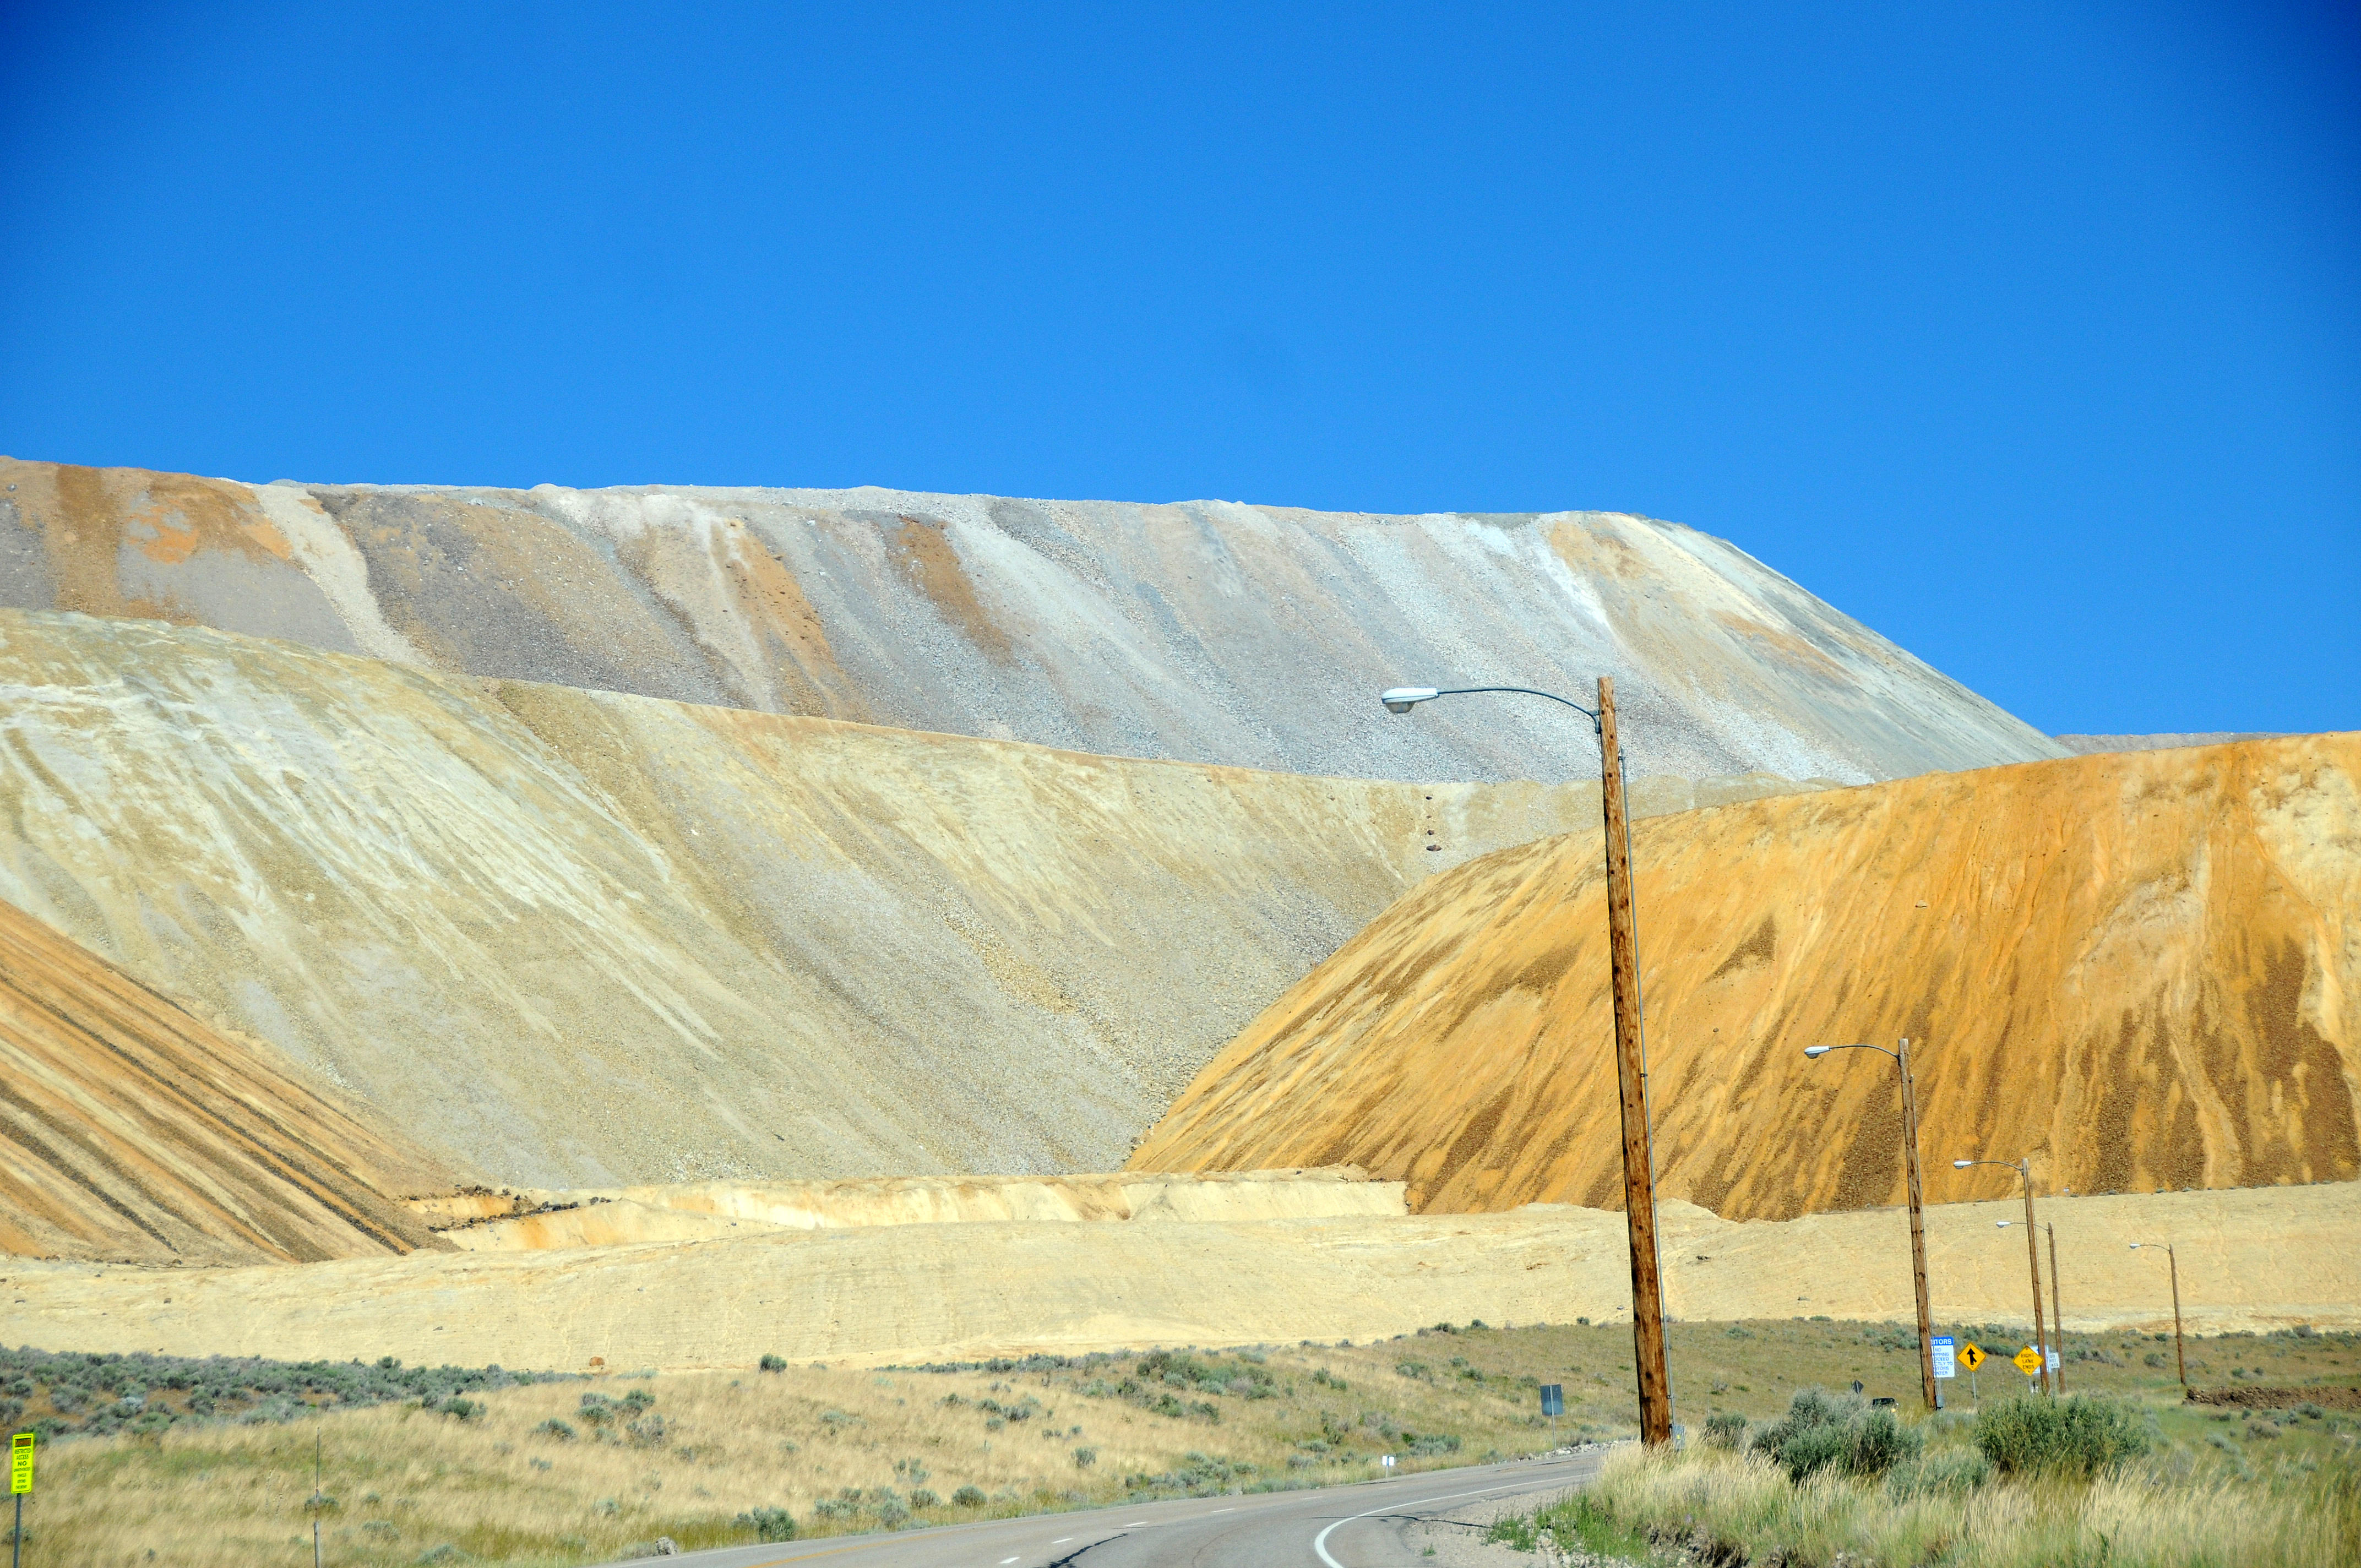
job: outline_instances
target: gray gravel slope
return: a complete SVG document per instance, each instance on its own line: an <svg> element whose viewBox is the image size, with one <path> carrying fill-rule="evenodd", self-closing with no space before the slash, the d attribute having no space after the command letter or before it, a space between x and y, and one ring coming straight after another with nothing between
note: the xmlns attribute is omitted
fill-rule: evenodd
<svg viewBox="0 0 2361 1568"><path fill-rule="evenodd" d="M229 481L0 460L0 605L158 617L464 673L1138 756L1344 777L1488 781L1582 777L1597 767L1586 725L1530 699L1465 699L1389 722L1370 699L1389 683L1519 683L1581 694L1602 673L1618 678L1634 773L1695 778L1758 772L1854 782L2063 755L2059 745L1725 542L1677 524L1617 513L1367 515L1199 501L1169 504L1032 500L893 491L671 488L505 490Z"/></svg>

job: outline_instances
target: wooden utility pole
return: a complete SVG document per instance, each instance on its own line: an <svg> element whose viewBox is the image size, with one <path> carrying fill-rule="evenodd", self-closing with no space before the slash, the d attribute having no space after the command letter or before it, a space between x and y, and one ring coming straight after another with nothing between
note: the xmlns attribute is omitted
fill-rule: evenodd
<svg viewBox="0 0 2361 1568"><path fill-rule="evenodd" d="M1598 687L1612 992L1633 1303L1636 1366L1642 1443L1653 1447L1670 1442L1672 1420L1653 1191L1653 1156L1641 1029L1641 1000L1626 807L1611 678L1601 676Z"/></svg>
<svg viewBox="0 0 2361 1568"><path fill-rule="evenodd" d="M1914 1085L1908 1057L1910 1040L1902 1037L1897 1053L1905 1127L1906 1184L1922 1379L1922 1395L1928 1410L1938 1409L1938 1392L1932 1357L1930 1301L1923 1231L1923 1199Z"/></svg>
<svg viewBox="0 0 2361 1568"><path fill-rule="evenodd" d="M2060 1394L2065 1393L2062 1303L2059 1295L2059 1283L2055 1239L2054 1223L2044 1226L2048 1236L2050 1269L2051 1297L2053 1312L2052 1333L2057 1343L2058 1366L2056 1377L2056 1391Z"/></svg>
<svg viewBox="0 0 2361 1568"><path fill-rule="evenodd" d="M2177 1255L2173 1244L2168 1244L2167 1248L2170 1276L2175 1323L2175 1339L2176 1361L2180 1380L2185 1391L2189 1388L2182 1346L2181 1318L2177 1276Z"/></svg>
<svg viewBox="0 0 2361 1568"><path fill-rule="evenodd" d="M2037 1229L2028 1164L2021 1159L2018 1168L2024 1188L2028 1257L2032 1286L2032 1298L2037 1354L2040 1356L2039 1386L2045 1396L2052 1391L2048 1363L2048 1343L2044 1327Z"/></svg>

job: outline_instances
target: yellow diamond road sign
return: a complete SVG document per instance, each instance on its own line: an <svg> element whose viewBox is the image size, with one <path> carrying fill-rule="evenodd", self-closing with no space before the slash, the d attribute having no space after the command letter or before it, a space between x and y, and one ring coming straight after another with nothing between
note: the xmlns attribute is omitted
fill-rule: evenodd
<svg viewBox="0 0 2361 1568"><path fill-rule="evenodd" d="M1977 1345L1971 1342L1963 1346L1958 1353L1958 1360L1971 1371L1975 1370L1987 1356Z"/></svg>
<svg viewBox="0 0 2361 1568"><path fill-rule="evenodd" d="M12 1495L24 1495L33 1490L36 1434L29 1432L19 1432L12 1435L10 1444L10 1475Z"/></svg>
<svg viewBox="0 0 2361 1568"><path fill-rule="evenodd" d="M2043 1358L2041 1353L2030 1346L2026 1346L2013 1358L2014 1364L2027 1376L2033 1376L2039 1373L2042 1367Z"/></svg>

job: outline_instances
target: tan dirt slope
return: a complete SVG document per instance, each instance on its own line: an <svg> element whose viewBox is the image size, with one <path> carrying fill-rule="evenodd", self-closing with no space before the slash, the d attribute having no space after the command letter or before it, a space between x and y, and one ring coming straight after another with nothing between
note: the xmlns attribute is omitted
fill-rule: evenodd
<svg viewBox="0 0 2361 1568"><path fill-rule="evenodd" d="M557 1188L719 1179L1112 1169L1207 1058L1265 1005L1423 875L1488 850L1597 819L1597 785L1408 785L1101 758L1032 747L464 676L156 621L0 610L0 894L214 1021L261 1037L445 1157L494 1181ZM1641 786L1656 810L1795 785L1761 778Z"/></svg>
<svg viewBox="0 0 2361 1568"><path fill-rule="evenodd" d="M11 906L0 903L0 1252L53 1257L226 1265L379 1255L439 1245L396 1195L449 1184L450 1174L398 1135L369 1124L277 1063L269 1048L225 1038L118 970Z"/></svg>
<svg viewBox="0 0 2361 1568"><path fill-rule="evenodd" d="M1679 525L1614 513L1367 516L1205 501L1160 506L851 490L673 488L478 489L233 481L0 459L0 606L190 622L458 673L1144 756L1344 776L1497 781L1589 776L1597 760L1587 728L1542 703L1466 700L1397 723L1372 701L1378 688L1405 681L1506 680L1573 692L1605 673L1620 679L1634 773L1697 778L1758 772L1851 782L2061 754L2053 742L1727 543Z"/></svg>
<svg viewBox="0 0 2361 1568"><path fill-rule="evenodd" d="M2361 1071L2361 735L2330 735L2070 759L1731 806L1636 828L1639 923L1662 1190L1734 1218L1774 1218L1901 1201L1900 1119L1890 1062L1862 1051L1806 1062L1805 1046L1913 1038L1930 1202L2004 1195L2008 1171L1951 1169L1952 1157L2030 1158L2039 1190L2083 1192L2353 1180L2361 1171L2355 1091ZM1136 1154L1135 1169L1178 1170L1347 1163L1409 1183L1414 1209L1496 1211L1539 1200L1620 1206L1620 1169L1598 833L1508 849L1418 887L1268 1010L1208 1066Z"/></svg>
<svg viewBox="0 0 2361 1568"><path fill-rule="evenodd" d="M870 1365L1049 1352L1375 1338L1445 1321L1510 1323L1628 1321L1631 1276L1620 1215L1548 1206L1507 1213L1161 1223L992 1223L869 1226L570 1250L468 1253L264 1268L174 1270L0 1263L0 1340L75 1350L408 1361L561 1370L750 1366L763 1354ZM2082 1198L2046 1202L2042 1217L2057 1225L2070 1326L2170 1326L2162 1260L2127 1248L2129 1240L2179 1241L2183 1303L2191 1331L2361 1326L2361 1188L2349 1183L2301 1189ZM1675 1202L1663 1214L1669 1311L1687 1321L1808 1316L1907 1321L1913 1312L1905 1223L1892 1210L1741 1224ZM2013 1204L1938 1207L1928 1213L1930 1276L1938 1317L2016 1323L2029 1320L2019 1233L1993 1228Z"/></svg>

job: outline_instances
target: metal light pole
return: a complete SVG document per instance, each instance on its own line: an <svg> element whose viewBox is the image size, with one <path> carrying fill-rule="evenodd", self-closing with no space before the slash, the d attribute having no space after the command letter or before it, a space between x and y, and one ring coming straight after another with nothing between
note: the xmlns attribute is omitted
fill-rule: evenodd
<svg viewBox="0 0 2361 1568"><path fill-rule="evenodd" d="M2023 1180L2029 1266L2032 1286L2032 1299L2037 1344L2042 1361L2039 1380L2044 1394L2051 1393L2044 1323L2037 1245L2034 1233L2036 1218L2027 1162L2024 1158L2015 1163L1976 1159L1954 1159L1954 1169L1963 1169L1979 1165L1989 1165L2015 1170ZM1999 1222L2004 1229L2008 1222Z"/></svg>
<svg viewBox="0 0 2361 1568"><path fill-rule="evenodd" d="M2048 1243L2052 1311L2052 1331L2057 1347L2058 1365L2056 1377L2056 1393L2065 1394L2064 1358L2064 1328L2054 1223L2045 1222L2043 1226Z"/></svg>
<svg viewBox="0 0 2361 1568"><path fill-rule="evenodd" d="M1870 1044L1806 1047L1805 1055L1813 1060L1836 1049L1871 1049L1896 1060L1904 1120L1905 1177L1923 1398L1928 1410L1940 1408L1932 1358L1930 1304L1923 1232L1922 1190L1914 1082L1908 1062L1909 1039L1901 1038L1894 1052Z"/></svg>
<svg viewBox="0 0 2361 1568"><path fill-rule="evenodd" d="M1592 718L1600 747L1610 963L1629 1241L1632 1277L1635 1359L1642 1443L1652 1446L1668 1443L1672 1436L1671 1392L1663 1320L1662 1284L1653 1197L1653 1148L1631 880L1630 830L1612 680L1600 676L1596 711L1550 692L1514 686L1454 688L1397 687L1382 692L1379 699L1390 714L1409 714L1417 704L1447 696L1500 692L1534 696L1562 704Z"/></svg>
<svg viewBox="0 0 2361 1568"><path fill-rule="evenodd" d="M2161 1245L2168 1255L2175 1327L2174 1331L2177 1370L2180 1381L2186 1391L2188 1386L2182 1341L2181 1315L2177 1277L2177 1258L2173 1244L2130 1244L2131 1250L2138 1250L2143 1245L2152 1248Z"/></svg>

